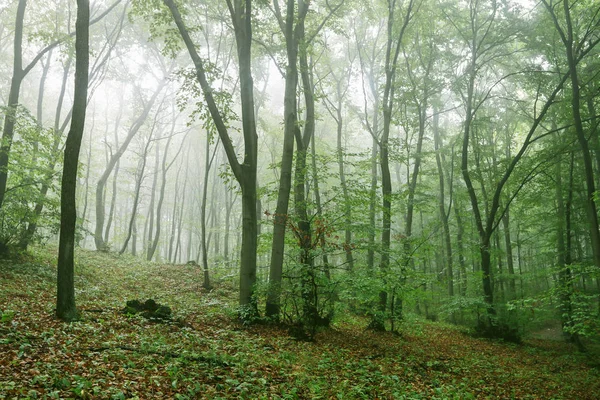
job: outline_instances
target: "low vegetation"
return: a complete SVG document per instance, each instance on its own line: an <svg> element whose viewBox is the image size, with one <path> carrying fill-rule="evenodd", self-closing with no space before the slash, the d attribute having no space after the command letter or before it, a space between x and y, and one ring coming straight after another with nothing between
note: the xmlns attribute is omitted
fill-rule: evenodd
<svg viewBox="0 0 600 400"><path fill-rule="evenodd" d="M136 259L80 250L76 259L76 285L80 320L69 325L55 319L55 248L42 248L16 261L3 260L0 264L0 399L70 398L99 399L136 399L166 398L175 399L218 398L311 399L325 398L356 399L467 399L471 398L566 399L593 399L600 393L600 362L594 346L588 354L578 353L574 346L554 338L528 337L520 345L475 338L455 326L408 317L397 333L376 333L365 329L368 321L339 312L331 327L320 331L313 342L296 341L283 326L264 325L242 326L235 315L236 286L229 271L215 271L214 290L207 292L201 288L201 270L195 265L165 265L143 262ZM151 300L172 310L171 319L148 319L137 313L122 313L126 302L131 299Z"/></svg>

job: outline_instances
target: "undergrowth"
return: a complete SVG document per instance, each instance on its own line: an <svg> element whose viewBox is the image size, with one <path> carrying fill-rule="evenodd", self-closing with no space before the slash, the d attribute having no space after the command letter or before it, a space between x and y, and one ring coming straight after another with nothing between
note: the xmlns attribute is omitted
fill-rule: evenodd
<svg viewBox="0 0 600 400"><path fill-rule="evenodd" d="M294 340L285 328L274 325L244 326L238 323L235 302L235 270L213 270L215 289L209 292L201 288L202 278L200 268L192 265L162 265L109 254L78 250L76 264L76 297L82 320L69 324L54 319L55 267L55 248L45 247L12 261L0 260L0 399L69 398L98 399L330 399L467 399L471 398L566 399L593 399L600 391L600 371L594 355L579 355L574 347L561 342L529 339L518 345L472 337L452 325L409 318L400 326L399 334L373 332L365 329L367 321L349 314L341 314L329 328L319 332L311 343ZM161 323L121 312L127 300L150 298L169 306L173 313L172 321Z"/></svg>

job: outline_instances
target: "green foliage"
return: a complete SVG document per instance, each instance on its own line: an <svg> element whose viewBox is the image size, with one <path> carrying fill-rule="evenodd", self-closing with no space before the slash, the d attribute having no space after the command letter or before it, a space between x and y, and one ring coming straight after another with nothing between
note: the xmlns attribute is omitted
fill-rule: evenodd
<svg viewBox="0 0 600 400"><path fill-rule="evenodd" d="M39 240L58 231L59 200L57 194L57 181L54 170L55 165L59 163L62 156L58 150L59 139L53 130L41 128L26 109L18 107L15 117L15 135L12 142L10 162L8 169L9 176L5 200L0 213L0 242L9 246L17 244L23 237L28 224L36 223L38 227L37 238ZM38 218L34 210L38 202L44 203L44 210ZM42 196L41 189L44 184L48 185L48 192L46 196Z"/></svg>
<svg viewBox="0 0 600 400"><path fill-rule="evenodd" d="M217 399L246 398L266 399L331 398L458 399L487 398L585 398L599 389L598 369L590 367L591 360L573 352L567 344L536 341L519 346L473 338L448 324L427 322L408 314L399 335L364 330L365 318L342 312L332 328L318 332L313 343L290 340L289 333L273 325L241 326L235 312L236 294L232 291L199 292L197 271L186 266L160 265L98 252L78 250L76 283L83 319L68 325L49 317L55 301L52 295L55 247L32 247L33 253L24 260L0 261L0 301L15 312L10 322L0 324L0 342L7 368L0 369L0 393L12 398L130 398ZM160 302L174 304L182 323L156 324L141 318L129 318L115 311L123 306L125 296L145 299L151 296Z"/></svg>

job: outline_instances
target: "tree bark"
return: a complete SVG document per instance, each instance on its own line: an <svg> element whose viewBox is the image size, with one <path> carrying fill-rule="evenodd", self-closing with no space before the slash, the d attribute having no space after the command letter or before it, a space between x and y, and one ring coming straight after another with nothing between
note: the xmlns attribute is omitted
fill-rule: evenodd
<svg viewBox="0 0 600 400"><path fill-rule="evenodd" d="M213 96L212 91L207 79L203 61L199 55L179 12L177 7L173 0L162 0L171 12L173 19L184 42L196 69L196 75L213 121L219 135L233 173L242 190L242 216L243 220L240 271L240 288L239 301L241 318L250 321L256 316L258 312L255 299L253 295L256 278L256 256L257 250L256 189L257 167L257 142L256 123L254 113L254 106L253 83L251 70L252 18L252 0L228 0L227 2L235 34L238 53L241 103L242 115L242 128L244 139L244 158L242 163L239 162L225 123Z"/></svg>
<svg viewBox="0 0 600 400"><path fill-rule="evenodd" d="M89 57L89 5L88 0L77 0L76 41L76 62L74 104L70 129L65 146L63 173L61 188L61 223L58 258L57 263L57 301L56 314L58 318L67 321L71 321L77 318L77 311L75 303L74 278L74 253L76 218L76 190L79 152L84 130L87 102Z"/></svg>
<svg viewBox="0 0 600 400"><path fill-rule="evenodd" d="M211 155L210 152L210 133L206 131L206 138L205 147L206 145L205 159L204 178L201 202L201 245L202 255L203 277L203 288L207 290L211 289L208 264L208 250L206 230L206 224L207 220L206 215L206 208L209 178L209 174L217 149L218 142Z"/></svg>
<svg viewBox="0 0 600 400"><path fill-rule="evenodd" d="M284 21L279 11L278 0L273 2L278 21L285 38L286 44L287 63L285 81L284 106L284 135L277 202L275 213L273 217L273 237L271 249L271 258L269 274L269 287L266 304L266 314L268 318L278 319L280 310L280 298L286 228L288 217L288 210L291 187L292 168L294 147L294 140L296 133L299 129L297 125L297 104L298 68L297 64L299 40L297 35L299 27L304 24L304 18L309 7L303 0L299 1L298 14L295 25L295 0L287 0L286 16Z"/></svg>
<svg viewBox="0 0 600 400"><path fill-rule="evenodd" d="M442 228L443 242L445 247L446 271L446 275L448 283L448 294L450 297L454 296L454 283L453 260L452 246L451 241L449 223L449 215L452 204L452 191L450 190L448 210L446 210L445 175L442 163L442 145L439 133L439 116L437 108L434 108L433 124L434 146L436 153L436 162L438 173L439 185L440 189L438 202L440 218L442 222Z"/></svg>

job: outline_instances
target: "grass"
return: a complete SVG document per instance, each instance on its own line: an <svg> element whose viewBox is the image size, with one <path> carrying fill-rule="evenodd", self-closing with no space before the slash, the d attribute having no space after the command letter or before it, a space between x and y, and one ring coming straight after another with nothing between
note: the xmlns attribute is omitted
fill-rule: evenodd
<svg viewBox="0 0 600 400"><path fill-rule="evenodd" d="M366 331L364 320L350 316L336 321L331 329L319 333L314 343L295 342L282 327L261 325L247 327L239 324L235 317L235 282L215 279L216 289L210 292L201 290L201 271L195 266L148 263L132 258L79 250L76 268L77 304L83 319L70 325L54 319L55 285L55 248L39 248L18 260L0 261L0 399L68 398L101 399L376 399L468 399L472 398L533 399L594 399L600 392L600 373L597 358L578 354L574 348L561 342L531 338L520 346L472 338L451 325L416 320L405 322L399 335ZM120 313L127 300L152 298L173 308L176 323L161 324Z"/></svg>

